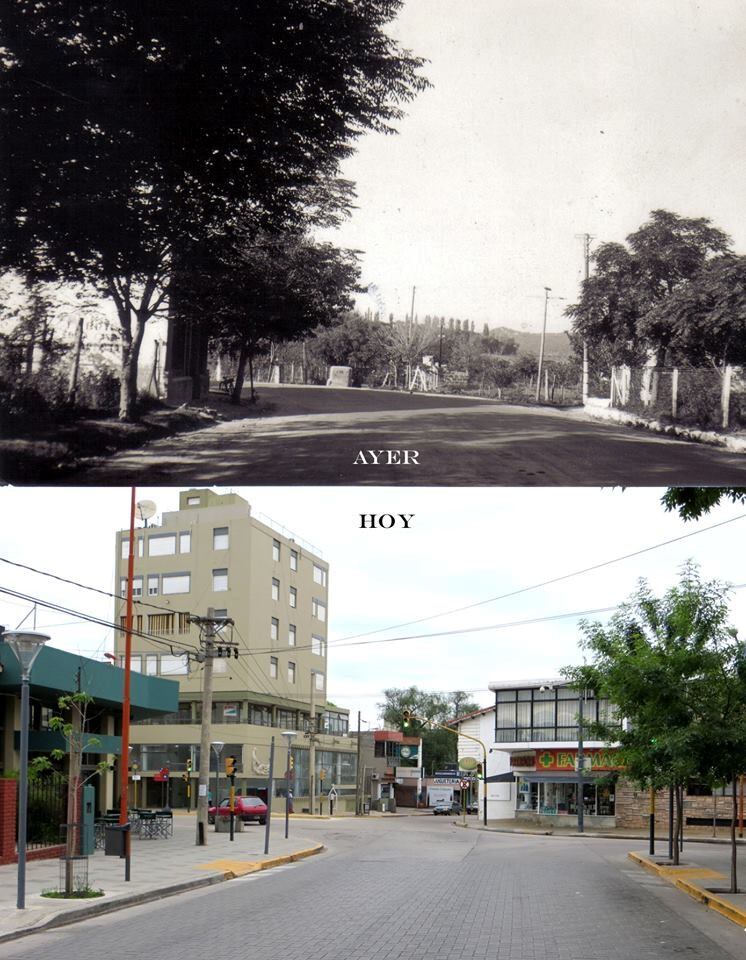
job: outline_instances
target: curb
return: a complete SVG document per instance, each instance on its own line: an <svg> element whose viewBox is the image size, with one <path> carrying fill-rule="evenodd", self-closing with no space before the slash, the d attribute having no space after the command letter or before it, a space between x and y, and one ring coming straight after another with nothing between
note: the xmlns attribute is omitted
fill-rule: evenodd
<svg viewBox="0 0 746 960"><path fill-rule="evenodd" d="M91 917L114 912L144 903L163 899L196 889L210 886L253 873L301 860L322 852L325 848L323 844L317 844L312 847L289 854L262 861L246 861L246 869L229 870L215 873L211 876L187 881L150 891L125 896L107 901L99 901L77 910L53 914L30 927L22 928L12 932L0 935L0 944L36 933L72 924Z"/></svg>
<svg viewBox="0 0 746 960"><path fill-rule="evenodd" d="M722 448L731 453L746 454L746 437L722 433L716 431L665 423L655 419L648 419L632 413L608 407L600 407L586 405L582 411L592 419L645 430L649 432L691 442L697 442Z"/></svg>
<svg viewBox="0 0 746 960"><path fill-rule="evenodd" d="M694 899L742 927L746 927L746 910L736 906L722 896L705 889L696 883L694 879L707 880L725 879L724 874L705 868L689 867L655 863L643 855L630 851L627 857L646 870L658 876L684 892Z"/></svg>

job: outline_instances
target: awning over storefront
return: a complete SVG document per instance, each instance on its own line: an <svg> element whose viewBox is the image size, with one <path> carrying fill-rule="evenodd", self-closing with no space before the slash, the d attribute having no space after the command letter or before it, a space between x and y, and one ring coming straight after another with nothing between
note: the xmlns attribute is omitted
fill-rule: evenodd
<svg viewBox="0 0 746 960"><path fill-rule="evenodd" d="M578 773L572 771L564 772L529 771L518 773L515 778L525 780L531 782L577 783L581 780L591 783L600 780L606 779L611 775L608 771L596 773L586 771L582 776Z"/></svg>
<svg viewBox="0 0 746 960"><path fill-rule="evenodd" d="M486 778L486 783L507 782L515 782L516 776L514 772L509 771L504 773L493 775Z"/></svg>

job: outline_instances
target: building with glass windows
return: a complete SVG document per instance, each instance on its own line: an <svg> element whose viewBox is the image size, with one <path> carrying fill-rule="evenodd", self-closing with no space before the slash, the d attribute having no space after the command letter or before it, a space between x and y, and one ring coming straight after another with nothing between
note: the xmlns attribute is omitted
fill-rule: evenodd
<svg viewBox="0 0 746 960"><path fill-rule="evenodd" d="M133 726L133 762L142 778L140 804L160 803L163 784L152 777L167 767L171 806L187 806L187 782L194 806L198 768L204 666L200 659L200 634L192 616L205 616L210 608L216 618L231 618L236 626L225 628L214 642L223 655L213 658L212 776L218 778L210 793L227 794L226 782L219 779L227 755L238 757L237 790L262 795L266 792L270 742L275 741L276 790L284 794L287 746L280 731L298 731L292 746L291 785L297 811L310 790L309 750L311 731L315 729L316 796L321 796L334 784L343 807L353 800L356 767L355 744L348 738L348 713L327 701L328 566L318 550L267 518L253 515L249 503L237 494L218 494L205 488L180 492L178 511L163 513L158 524L138 528L134 548L134 604L132 668L147 675L166 677L179 681L179 708L172 714ZM124 626L129 550L129 530L116 535L116 564L120 591L115 618ZM116 654L121 659L124 652L124 633L118 634Z"/></svg>
<svg viewBox="0 0 746 960"><path fill-rule="evenodd" d="M490 682L488 686L495 694L495 705L459 719L459 731L481 739L489 749L488 772L486 780L488 815L489 819L523 819L547 823L568 818L577 818L581 787L577 764L580 731L578 719L581 711L587 720L614 718L614 706L588 693L580 704L578 693L562 679L552 678L543 680ZM582 804L588 825L615 826L616 788L619 772L616 754L599 741L583 740ZM459 757L470 756L482 760L478 745L465 738L459 738Z"/></svg>
<svg viewBox="0 0 746 960"><path fill-rule="evenodd" d="M480 783L480 803L486 786L489 819L524 820L551 826L576 824L581 796L585 825L647 829L649 821L649 793L627 780L617 752L612 746L582 737L583 771L578 770L580 719L622 722L613 705L589 692L582 696L562 678L537 680L489 682L488 686L495 694L494 705L458 719L458 731L481 740L489 751L486 782ZM690 831L728 824L725 796L732 796L732 787L714 789L690 782L684 796L685 825ZM668 790L657 792L655 815L658 830L668 828ZM459 758L469 756L481 761L481 747L465 737L459 737Z"/></svg>

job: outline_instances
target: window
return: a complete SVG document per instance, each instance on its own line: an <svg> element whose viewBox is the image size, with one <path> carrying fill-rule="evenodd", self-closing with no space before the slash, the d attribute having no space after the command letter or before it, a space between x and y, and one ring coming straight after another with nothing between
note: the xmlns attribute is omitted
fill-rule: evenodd
<svg viewBox="0 0 746 960"><path fill-rule="evenodd" d="M279 562L280 558L280 553L281 545L279 541L273 538L272 547L272 557L274 561Z"/></svg>
<svg viewBox="0 0 746 960"><path fill-rule="evenodd" d="M213 591L218 592L228 590L228 571L226 567L212 570Z"/></svg>
<svg viewBox="0 0 746 960"><path fill-rule="evenodd" d="M198 496L187 497L187 506L199 506L202 499Z"/></svg>
<svg viewBox="0 0 746 960"><path fill-rule="evenodd" d="M278 658L274 657L270 657L270 665L269 674L271 679L277 679L278 675Z"/></svg>
<svg viewBox="0 0 746 960"><path fill-rule="evenodd" d="M189 633L191 624L190 625L189 613L185 612L179 612L178 617L178 631L180 634ZM173 613L169 615L173 618Z"/></svg>
<svg viewBox="0 0 746 960"><path fill-rule="evenodd" d="M164 535L158 535L150 536L148 540L148 557L175 555L176 551L176 534L166 534Z"/></svg>
<svg viewBox="0 0 746 960"><path fill-rule="evenodd" d="M289 587L289 605L292 609L297 607L297 589L293 587Z"/></svg>
<svg viewBox="0 0 746 960"><path fill-rule="evenodd" d="M159 589L159 575L155 574L149 574L147 579L148 593L149 596L154 596L158 595Z"/></svg>
<svg viewBox="0 0 746 960"><path fill-rule="evenodd" d="M190 591L190 573L175 573L173 574L162 574L161 585L163 595L186 593Z"/></svg>
<svg viewBox="0 0 746 960"><path fill-rule="evenodd" d="M315 689L318 691L323 691L325 678L323 673L315 672L314 677Z"/></svg>
<svg viewBox="0 0 746 960"><path fill-rule="evenodd" d="M130 667L131 671L141 673L142 671L142 659L141 655L137 654L131 654L130 659Z"/></svg>
<svg viewBox="0 0 746 960"><path fill-rule="evenodd" d="M174 630L174 623L175 617L174 613L162 613L158 614L148 614L148 632L157 635L164 635L173 634Z"/></svg>
<svg viewBox="0 0 746 960"><path fill-rule="evenodd" d="M273 600L277 601L279 600L280 584L279 580L275 578L272 578L271 596Z"/></svg>
<svg viewBox="0 0 746 960"><path fill-rule="evenodd" d="M279 620L275 617L271 618L270 637L272 641L277 641L279 636Z"/></svg>
<svg viewBox="0 0 746 960"><path fill-rule="evenodd" d="M191 550L191 532L183 532L179 534L179 552L183 554L188 554Z"/></svg>
<svg viewBox="0 0 746 960"><path fill-rule="evenodd" d="M296 626L293 624L289 624L288 629L288 646L296 646Z"/></svg>
<svg viewBox="0 0 746 960"><path fill-rule="evenodd" d="M288 662L288 682L294 685L296 678L296 664L293 662Z"/></svg>
<svg viewBox="0 0 746 960"><path fill-rule="evenodd" d="M271 713L269 707L251 704L249 707L249 722L256 725L269 726L271 725Z"/></svg>
<svg viewBox="0 0 746 960"><path fill-rule="evenodd" d="M121 559L129 559L129 538L123 538L121 542ZM143 537L137 537L137 557L143 557Z"/></svg>
<svg viewBox="0 0 746 960"><path fill-rule="evenodd" d="M298 571L298 552L295 550L290 550L290 567L291 571Z"/></svg>
<svg viewBox="0 0 746 960"><path fill-rule="evenodd" d="M326 622L326 605L320 600L316 598L312 598L312 612L313 616L323 622Z"/></svg>
<svg viewBox="0 0 746 960"><path fill-rule="evenodd" d="M133 578L133 597L141 597L143 589L143 576L137 576Z"/></svg>
<svg viewBox="0 0 746 960"><path fill-rule="evenodd" d="M227 527L213 528L213 550L224 550L229 548L229 528Z"/></svg>
<svg viewBox="0 0 746 960"><path fill-rule="evenodd" d="M158 669L158 659L157 655L150 654L145 656L145 674L150 676L157 675Z"/></svg>
<svg viewBox="0 0 746 960"><path fill-rule="evenodd" d="M312 653L321 656L326 656L326 641L323 637L316 635L312 635Z"/></svg>
<svg viewBox="0 0 746 960"><path fill-rule="evenodd" d="M327 583L327 570L315 564L313 564L313 576L314 582L322 586L326 587Z"/></svg>
<svg viewBox="0 0 746 960"><path fill-rule="evenodd" d="M173 656L169 655L161 655L161 676L187 675L188 671L188 655Z"/></svg>
<svg viewBox="0 0 746 960"><path fill-rule="evenodd" d="M280 727L291 730L297 730L298 726L297 721L297 715L296 711L281 709L277 709L277 722Z"/></svg>

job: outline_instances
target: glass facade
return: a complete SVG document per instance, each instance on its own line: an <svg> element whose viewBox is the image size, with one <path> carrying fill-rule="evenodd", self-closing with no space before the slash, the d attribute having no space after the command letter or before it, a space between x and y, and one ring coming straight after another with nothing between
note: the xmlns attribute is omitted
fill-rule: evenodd
<svg viewBox="0 0 746 960"><path fill-rule="evenodd" d="M578 740L578 723L579 705L578 692L567 687L548 687L544 689L532 689L496 690L495 732L495 743L545 742L573 742ZM597 699L591 695L584 697L583 712L584 719L589 722L615 720L614 710L607 700Z"/></svg>
<svg viewBox="0 0 746 960"><path fill-rule="evenodd" d="M578 810L577 802L578 790L578 782L558 781L537 781L526 778L517 780L517 810L548 816L577 816ZM607 780L599 783L587 782L583 783L583 795L584 813L589 816L615 816L615 786L613 781Z"/></svg>

